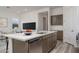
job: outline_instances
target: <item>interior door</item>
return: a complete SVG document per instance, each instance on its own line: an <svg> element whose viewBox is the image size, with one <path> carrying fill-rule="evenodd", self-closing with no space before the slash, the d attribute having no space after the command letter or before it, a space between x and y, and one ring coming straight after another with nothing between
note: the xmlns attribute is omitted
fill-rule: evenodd
<svg viewBox="0 0 79 59"><path fill-rule="evenodd" d="M48 12L42 12L38 14L39 21L38 22L38 31L45 31L43 30L47 31L48 29Z"/></svg>
<svg viewBox="0 0 79 59"><path fill-rule="evenodd" d="M47 24L48 20L48 17L46 16L44 17L43 18L43 30L48 30L48 22Z"/></svg>

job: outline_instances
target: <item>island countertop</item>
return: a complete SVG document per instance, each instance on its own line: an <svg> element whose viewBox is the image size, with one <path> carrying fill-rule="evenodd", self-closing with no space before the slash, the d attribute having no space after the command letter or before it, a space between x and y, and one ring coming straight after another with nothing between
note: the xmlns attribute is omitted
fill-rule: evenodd
<svg viewBox="0 0 79 59"><path fill-rule="evenodd" d="M2 36L7 37L13 39L19 40L22 41L26 41L36 38L46 35L57 32L58 31L40 31L39 33L35 32L34 32L30 35L26 35L23 33L18 33L6 34L2 34Z"/></svg>

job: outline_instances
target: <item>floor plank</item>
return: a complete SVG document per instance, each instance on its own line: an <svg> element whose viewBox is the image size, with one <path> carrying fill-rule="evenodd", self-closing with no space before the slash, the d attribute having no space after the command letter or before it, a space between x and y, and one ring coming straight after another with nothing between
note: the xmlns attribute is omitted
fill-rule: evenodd
<svg viewBox="0 0 79 59"><path fill-rule="evenodd" d="M75 48L73 45L66 43L60 42L62 41L57 41L57 45L56 46L50 53L79 53L79 48Z"/></svg>

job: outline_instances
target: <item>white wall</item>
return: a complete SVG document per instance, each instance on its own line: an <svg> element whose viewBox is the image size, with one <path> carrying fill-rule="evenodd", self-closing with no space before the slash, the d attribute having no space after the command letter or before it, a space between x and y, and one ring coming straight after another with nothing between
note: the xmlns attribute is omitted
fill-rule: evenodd
<svg viewBox="0 0 79 59"><path fill-rule="evenodd" d="M30 12L22 14L20 18L22 23L35 22L36 22L36 28L37 30L38 23L37 12L35 11L31 11L33 12ZM21 27L22 31L23 29L22 28L22 24Z"/></svg>
<svg viewBox="0 0 79 59"><path fill-rule="evenodd" d="M59 7L57 8L52 9L54 8L52 8L51 12L52 11L51 15L58 15L63 14L63 7Z"/></svg>
<svg viewBox="0 0 79 59"><path fill-rule="evenodd" d="M0 17L2 17L7 18L8 22L8 26L6 27L0 27L0 31L7 32L11 30L12 26L12 24L11 26L12 20L10 19L14 18L18 18L16 17L18 16L13 13L9 13L5 11L4 13L4 11L0 11Z"/></svg>
<svg viewBox="0 0 79 59"><path fill-rule="evenodd" d="M38 22L39 20L38 15L39 13L48 11L49 15L50 13L49 12L49 8L44 8L42 9L33 11L24 13L25 14L20 15L20 18L22 22L36 22L36 26L37 24L36 29L37 31L40 27L39 28L40 24L38 26ZM48 23L49 28L50 30L50 23ZM50 22L50 21L51 20L47 21ZM48 19L50 18L49 16Z"/></svg>
<svg viewBox="0 0 79 59"><path fill-rule="evenodd" d="M43 15L42 14L38 14L39 16L38 24L40 24L40 25L38 25L38 27L39 29L38 29L38 31L43 30ZM40 28L39 28L40 27Z"/></svg>
<svg viewBox="0 0 79 59"><path fill-rule="evenodd" d="M75 47L76 45L76 35L79 31L79 7L74 6L76 7L71 6L73 7L64 7L63 10L63 14L64 22L63 20L64 24L64 39L63 37L65 43L66 42L67 42L74 45Z"/></svg>
<svg viewBox="0 0 79 59"><path fill-rule="evenodd" d="M51 15L59 15L63 14L63 7L59 7L57 8L51 9ZM61 30L59 31L63 30L63 26L59 25L51 25L51 30Z"/></svg>

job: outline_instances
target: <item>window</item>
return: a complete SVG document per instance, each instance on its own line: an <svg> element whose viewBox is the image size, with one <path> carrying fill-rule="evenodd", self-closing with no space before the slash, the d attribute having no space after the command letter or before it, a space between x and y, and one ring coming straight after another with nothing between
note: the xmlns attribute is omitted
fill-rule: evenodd
<svg viewBox="0 0 79 59"><path fill-rule="evenodd" d="M51 17L51 25L63 25L63 15L54 15L52 16Z"/></svg>

